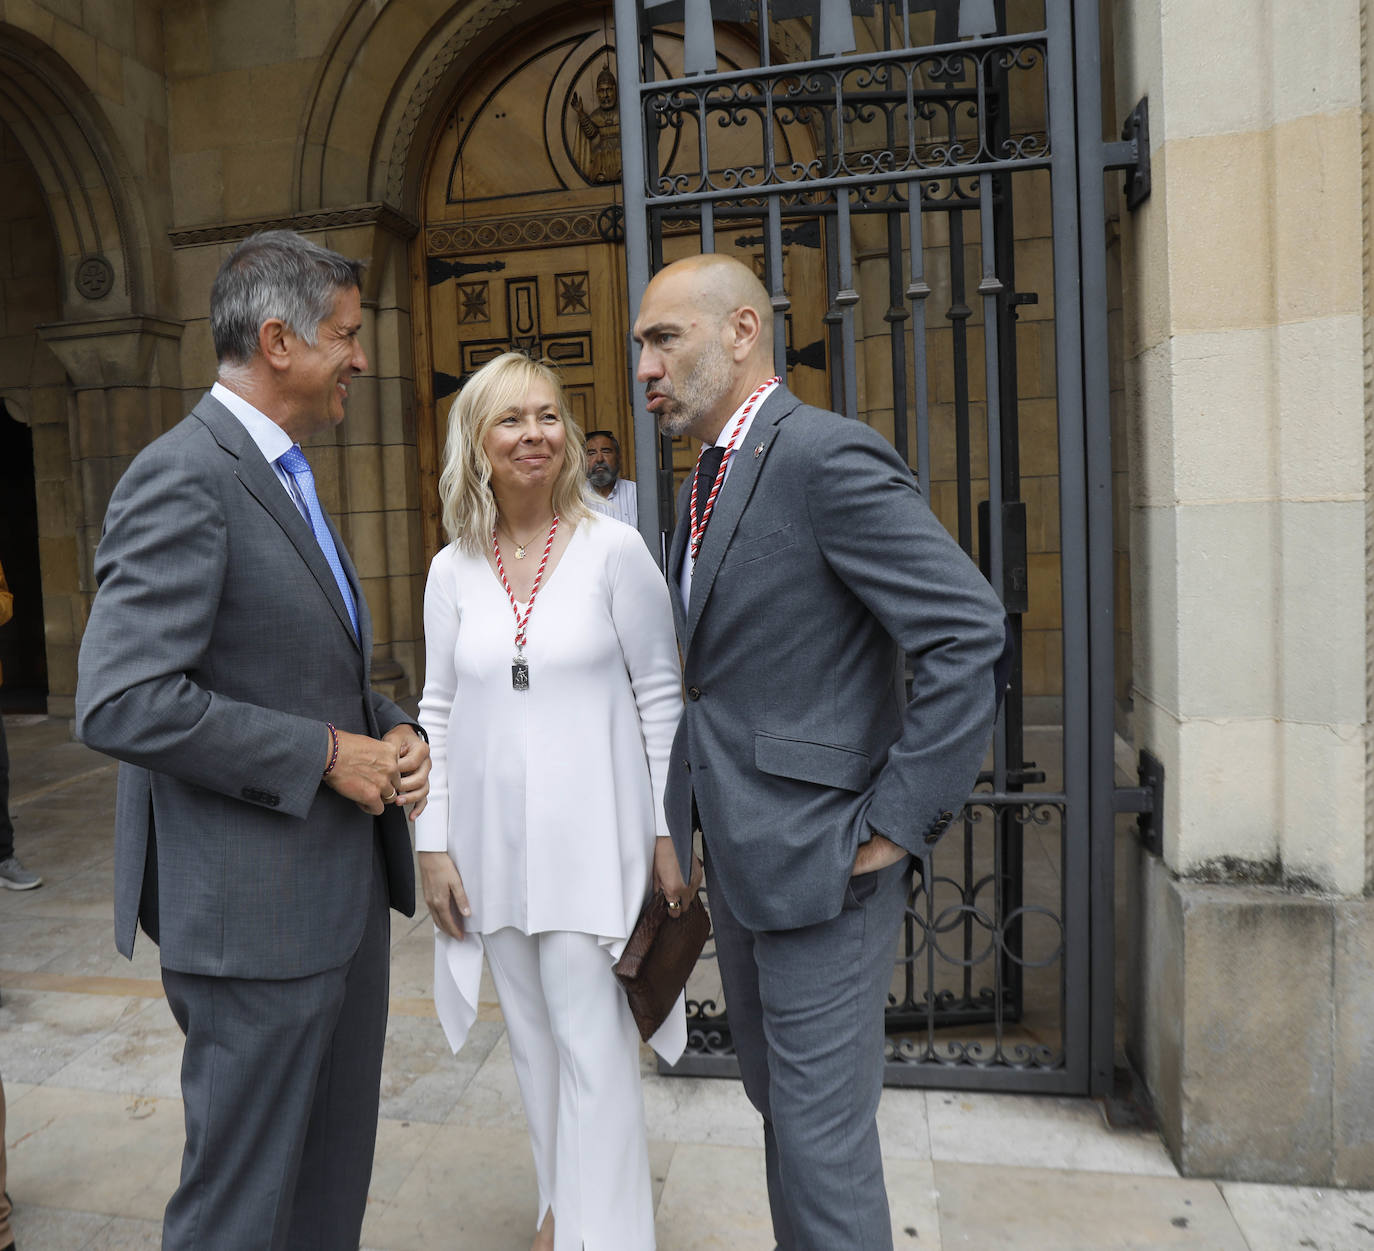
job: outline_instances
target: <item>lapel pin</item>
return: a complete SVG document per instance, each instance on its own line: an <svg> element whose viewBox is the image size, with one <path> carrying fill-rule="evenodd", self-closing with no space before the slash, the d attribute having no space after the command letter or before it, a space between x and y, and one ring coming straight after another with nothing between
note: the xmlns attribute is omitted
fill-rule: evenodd
<svg viewBox="0 0 1374 1251"><path fill-rule="evenodd" d="M753 454L755 458L759 457L764 450L765 444L761 442L754 450Z"/></svg>

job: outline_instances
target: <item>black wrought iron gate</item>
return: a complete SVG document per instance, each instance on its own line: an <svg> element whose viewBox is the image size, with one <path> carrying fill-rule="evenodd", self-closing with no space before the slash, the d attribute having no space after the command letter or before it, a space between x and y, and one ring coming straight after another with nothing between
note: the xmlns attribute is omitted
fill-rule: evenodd
<svg viewBox="0 0 1374 1251"><path fill-rule="evenodd" d="M935 854L935 881L912 897L888 1015L890 1083L1098 1094L1111 1083L1113 1036L1113 621L1103 171L1115 155L1102 141L1096 0L614 0L620 83L626 245L632 309L655 268L687 250L728 250L754 263L773 299L777 367L800 394L881 428L912 467L937 512L999 590L1020 635L1020 661L984 776ZM634 386L642 529L654 542L670 527L674 483L691 454L658 436ZM705 1073L731 1070L728 1024L706 966L692 989L691 1043L679 1071Z"/></svg>

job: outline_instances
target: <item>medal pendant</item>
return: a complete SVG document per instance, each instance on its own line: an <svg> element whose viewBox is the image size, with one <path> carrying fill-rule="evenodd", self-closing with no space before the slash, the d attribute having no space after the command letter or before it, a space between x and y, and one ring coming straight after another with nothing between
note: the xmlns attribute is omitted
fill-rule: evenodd
<svg viewBox="0 0 1374 1251"><path fill-rule="evenodd" d="M517 545L515 554L517 559L523 560L526 556L526 550L525 546Z"/></svg>
<svg viewBox="0 0 1374 1251"><path fill-rule="evenodd" d="M512 688L517 691L529 690L529 665L523 656L516 656L511 665L512 683Z"/></svg>

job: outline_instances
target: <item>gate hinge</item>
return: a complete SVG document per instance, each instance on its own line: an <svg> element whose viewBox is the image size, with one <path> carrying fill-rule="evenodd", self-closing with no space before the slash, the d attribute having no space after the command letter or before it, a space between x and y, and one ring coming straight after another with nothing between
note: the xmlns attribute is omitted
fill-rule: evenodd
<svg viewBox="0 0 1374 1251"><path fill-rule="evenodd" d="M1140 785L1136 787L1118 787L1114 789L1114 812L1119 813L1137 813L1137 832L1142 845L1151 854L1162 854L1164 788L1165 771L1162 762L1148 750L1141 749L1138 760L1138 778Z"/></svg>
<svg viewBox="0 0 1374 1251"><path fill-rule="evenodd" d="M1150 149L1148 122L1148 97L1143 97L1128 116L1123 126L1122 141L1104 144L1104 168L1126 170L1125 194L1128 209L1134 210L1149 197L1151 188Z"/></svg>

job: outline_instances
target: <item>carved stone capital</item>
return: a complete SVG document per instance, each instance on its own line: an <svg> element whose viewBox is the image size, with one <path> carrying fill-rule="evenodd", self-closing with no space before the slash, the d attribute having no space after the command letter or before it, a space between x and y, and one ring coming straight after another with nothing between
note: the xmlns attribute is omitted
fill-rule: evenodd
<svg viewBox="0 0 1374 1251"><path fill-rule="evenodd" d="M122 387L179 386L179 342L184 328L183 323L137 315L75 322L50 323L38 327L36 331L63 364L75 390Z"/></svg>

